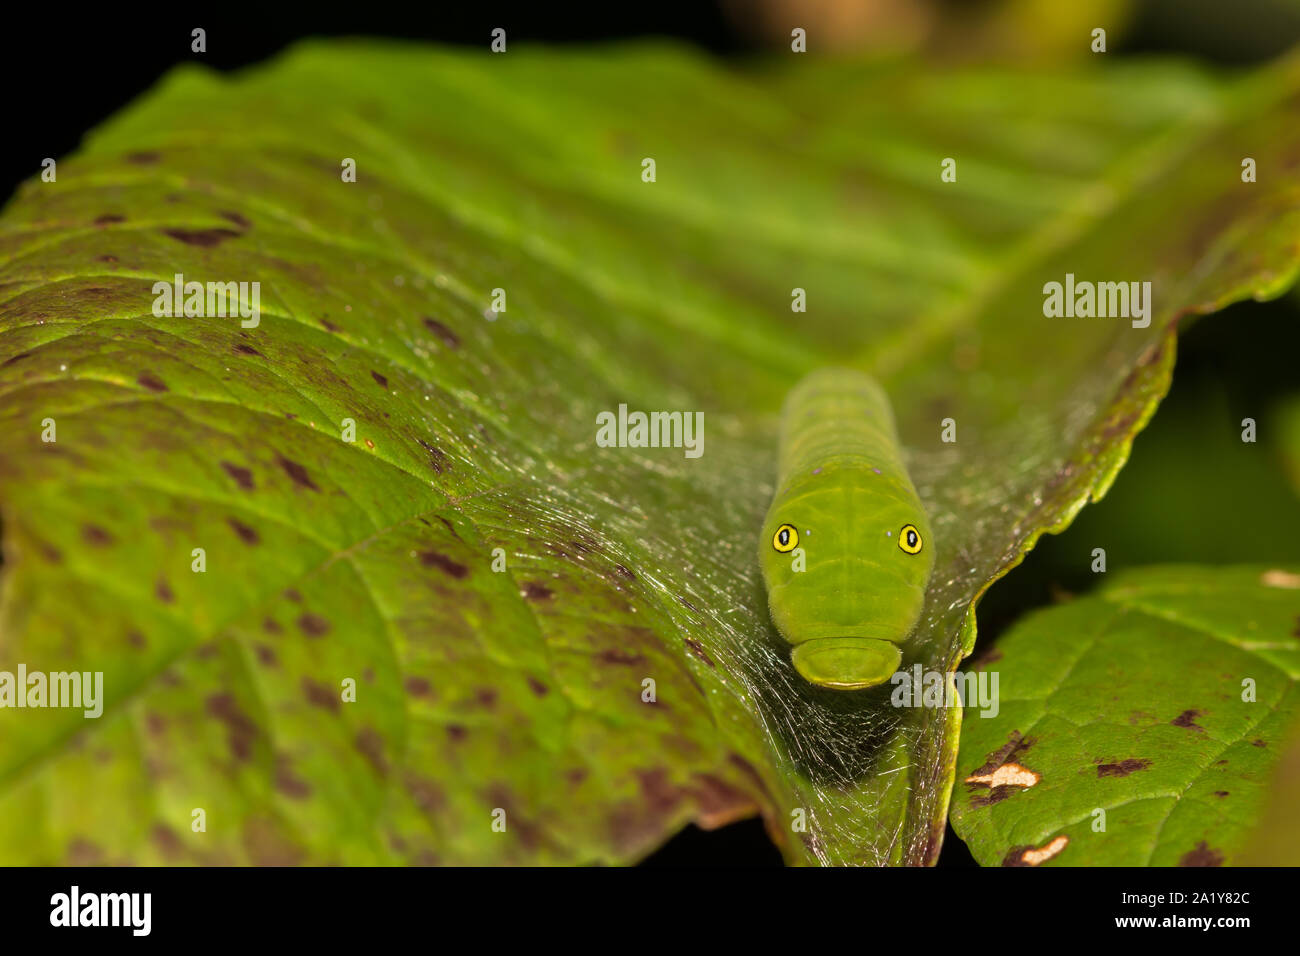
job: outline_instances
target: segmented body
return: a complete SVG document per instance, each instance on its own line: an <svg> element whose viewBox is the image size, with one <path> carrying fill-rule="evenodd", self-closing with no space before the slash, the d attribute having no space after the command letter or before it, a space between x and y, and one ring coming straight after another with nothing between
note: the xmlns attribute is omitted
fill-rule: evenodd
<svg viewBox="0 0 1300 956"><path fill-rule="evenodd" d="M779 454L778 486L760 537L760 554L773 622L794 648L793 663L808 680L823 686L853 690L883 682L894 672L901 656L898 647L912 633L923 605L934 554L926 514L905 467L888 398L880 385L864 373L846 369L821 369L804 378L789 395L783 413Z"/></svg>

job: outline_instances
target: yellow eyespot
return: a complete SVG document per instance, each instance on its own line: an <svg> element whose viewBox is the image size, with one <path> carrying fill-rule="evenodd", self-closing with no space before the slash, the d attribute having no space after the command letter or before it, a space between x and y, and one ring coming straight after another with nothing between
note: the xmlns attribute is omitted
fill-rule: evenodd
<svg viewBox="0 0 1300 956"><path fill-rule="evenodd" d="M917 554L922 550L923 544L920 534L914 525L908 524L902 527L899 537L898 546L905 552L909 554Z"/></svg>
<svg viewBox="0 0 1300 956"><path fill-rule="evenodd" d="M798 544L798 532L794 526L787 524L782 524L775 533L773 539L773 548L780 553L787 553L793 550Z"/></svg>

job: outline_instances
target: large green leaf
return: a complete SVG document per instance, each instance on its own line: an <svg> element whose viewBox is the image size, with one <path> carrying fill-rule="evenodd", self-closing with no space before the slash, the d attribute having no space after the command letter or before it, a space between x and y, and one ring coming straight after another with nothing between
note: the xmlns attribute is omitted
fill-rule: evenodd
<svg viewBox="0 0 1300 956"><path fill-rule="evenodd" d="M773 72L741 74L664 45L490 54L338 41L303 45L270 66L227 78L183 68L58 165L57 181L27 183L0 222L0 491L5 551L0 666L104 671L108 703L97 723L63 710L0 712L0 861L622 861L637 858L690 818L714 825L759 810L790 861L924 863L936 857L954 768L958 713L890 709L886 694L835 696L801 684L768 621L753 548L772 485L776 412L786 390L811 367L852 360L886 382L938 542L937 569L910 660L948 670L971 648L976 595L1108 485L1168 383L1177 317L1283 291L1295 277L1300 67L1294 60L1232 85L1167 62L1063 74L787 61ZM705 453L595 447L595 415L625 402L633 409L705 411ZM1043 317L1042 285L1065 276L1154 283L1153 322ZM173 277L262 283L262 322L152 316L152 283ZM1257 159L1259 183L1240 182L1242 155ZM494 288L507 290L507 312L486 311ZM958 182L940 181L942 158L957 158ZM792 288L807 289L808 312L790 312ZM957 420L957 444L939 441L945 417ZM358 182L339 180L344 157L357 160ZM56 419L58 443L41 442L43 419ZM641 181L642 158L657 160L657 182ZM342 419L356 420L357 442L340 441ZM345 679L358 682L356 703L338 700ZM196 547L206 548L207 572L190 571Z"/></svg>
<svg viewBox="0 0 1300 956"><path fill-rule="evenodd" d="M987 717L968 713L962 733L952 825L984 865L1218 865L1237 862L1261 813L1281 751L1300 714L1300 577L1295 568L1187 566L1150 567L1112 575L1094 595L1028 616L1000 640L982 669L998 675L998 709Z"/></svg>

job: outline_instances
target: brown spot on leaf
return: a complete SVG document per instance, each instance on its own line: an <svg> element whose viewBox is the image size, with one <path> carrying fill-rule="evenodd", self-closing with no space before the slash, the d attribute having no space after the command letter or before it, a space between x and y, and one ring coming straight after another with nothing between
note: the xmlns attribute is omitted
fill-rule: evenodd
<svg viewBox="0 0 1300 956"><path fill-rule="evenodd" d="M293 588L286 588L282 593L285 598L297 604L301 604L303 599L299 591Z"/></svg>
<svg viewBox="0 0 1300 956"><path fill-rule="evenodd" d="M631 581L636 580L636 575L629 569L621 563L616 563L614 566L614 571L619 575L627 580ZM688 607L690 606L687 602L683 601Z"/></svg>
<svg viewBox="0 0 1300 956"><path fill-rule="evenodd" d="M383 375L371 369L371 374L373 378L381 387L386 388L388 387L388 379Z"/></svg>
<svg viewBox="0 0 1300 956"><path fill-rule="evenodd" d="M545 683L530 675L527 680L531 690L537 697L545 697L549 692L549 688Z"/></svg>
<svg viewBox="0 0 1300 956"><path fill-rule="evenodd" d="M112 255L104 254L96 257L96 261L98 261L113 264L118 262L118 258Z"/></svg>
<svg viewBox="0 0 1300 956"><path fill-rule="evenodd" d="M138 165L151 165L157 163L160 158L160 153L153 151L137 151L127 154L125 158L127 162Z"/></svg>
<svg viewBox="0 0 1300 956"><path fill-rule="evenodd" d="M309 638L318 638L329 632L331 628L330 622L321 616L310 612L305 612L297 618L296 623L301 632Z"/></svg>
<svg viewBox="0 0 1300 956"><path fill-rule="evenodd" d="M265 666L273 667L278 665L278 657L274 649L268 645L261 643L255 644L255 652L260 663Z"/></svg>
<svg viewBox="0 0 1300 956"><path fill-rule="evenodd" d="M429 681L422 677L412 675L407 677L404 682L404 687L409 694L419 697L428 697L431 691L431 686Z"/></svg>
<svg viewBox="0 0 1300 956"><path fill-rule="evenodd" d="M150 372L144 372L139 374L136 380L138 384L147 389L154 392L166 392L169 390L166 384L157 376Z"/></svg>
<svg viewBox="0 0 1300 956"><path fill-rule="evenodd" d="M476 692L475 696L478 703L487 709L494 709L498 695L496 690L491 688L479 688Z"/></svg>
<svg viewBox="0 0 1300 956"><path fill-rule="evenodd" d="M971 808L982 809L994 805L1008 798L1018 792L1022 792L1019 788L1008 786L1002 786L980 791L975 787L969 787L973 791L977 791L971 797Z"/></svg>
<svg viewBox="0 0 1300 956"><path fill-rule="evenodd" d="M420 777L412 773L408 773L404 778L406 788L418 808L428 817L435 817L445 806L446 800L445 795L440 785L432 780Z"/></svg>
<svg viewBox="0 0 1300 956"><path fill-rule="evenodd" d="M106 213L99 216L94 220L94 224L99 226L120 223L126 221L126 217L119 214Z"/></svg>
<svg viewBox="0 0 1300 956"><path fill-rule="evenodd" d="M269 616L264 618L262 623L263 629L269 633L276 634L282 633L282 628L280 624Z"/></svg>
<svg viewBox="0 0 1300 956"><path fill-rule="evenodd" d="M227 240L241 236L241 232L224 228L197 229L193 230L174 228L163 230L164 234L184 244L201 247L214 247Z"/></svg>
<svg viewBox="0 0 1300 956"><path fill-rule="evenodd" d="M467 567L436 551L428 550L419 553L418 557L422 565L429 567L435 567L454 578L461 579L465 578L470 571Z"/></svg>
<svg viewBox="0 0 1300 956"><path fill-rule="evenodd" d="M644 656L638 653L612 648L603 649L597 656L597 659L604 663L618 665L635 665L641 663L645 660Z"/></svg>
<svg viewBox="0 0 1300 956"><path fill-rule="evenodd" d="M1135 772L1147 769L1152 764L1149 759L1128 758L1117 763L1103 764L1097 765L1097 777L1125 777Z"/></svg>
<svg viewBox="0 0 1300 956"><path fill-rule="evenodd" d="M1214 794L1215 797L1222 798L1229 796L1229 791L1215 791Z"/></svg>
<svg viewBox="0 0 1300 956"><path fill-rule="evenodd" d="M1066 835L1060 835L1039 848L1028 846L1017 847L1008 852L1001 864L1005 867L1019 867L1036 866L1057 855L1068 845L1069 839Z"/></svg>
<svg viewBox="0 0 1300 956"><path fill-rule="evenodd" d="M1042 779L1040 774L1016 762L1006 762L993 769L975 773L967 777L964 782L968 785L968 791L972 793L971 805L976 808L987 807L1002 801L1014 794L1034 786Z"/></svg>
<svg viewBox="0 0 1300 956"><path fill-rule="evenodd" d="M650 813L661 817L667 815L683 797L682 791L670 782L667 772L664 768L654 768L649 770L638 771L636 775L638 780L641 792Z"/></svg>
<svg viewBox="0 0 1300 956"><path fill-rule="evenodd" d="M457 724L449 724L447 727L447 732L452 741L462 741L467 735L468 731L464 726Z"/></svg>
<svg viewBox="0 0 1300 956"><path fill-rule="evenodd" d="M538 826L521 812L508 786L503 784L496 784L488 788L486 795L488 806L505 810L508 828L513 831L521 846L525 851L530 853L537 849L541 841L542 835Z"/></svg>
<svg viewBox="0 0 1300 956"><path fill-rule="evenodd" d="M205 700L208 713L220 720L226 725L230 750L239 761L247 761L251 755L252 744L257 732L257 727L238 705L232 694L223 693L210 696Z"/></svg>
<svg viewBox="0 0 1300 956"><path fill-rule="evenodd" d="M233 346L233 351L240 354L263 357L259 351L251 346L241 343L235 343Z"/></svg>
<svg viewBox="0 0 1300 956"><path fill-rule="evenodd" d="M275 786L278 791L293 799L304 799L310 796L312 789L310 785L294 774L291 761L285 755L277 755L275 773Z"/></svg>
<svg viewBox="0 0 1300 956"><path fill-rule="evenodd" d="M97 525L88 523L82 526L81 532L83 540L88 544L98 547L103 547L111 545L115 542L115 538L107 530Z"/></svg>
<svg viewBox="0 0 1300 956"><path fill-rule="evenodd" d="M703 646L699 641L689 638L684 638L684 642L688 649L707 665L711 668L716 668L715 664L707 654Z"/></svg>
<svg viewBox="0 0 1300 956"><path fill-rule="evenodd" d="M103 861L103 851L97 844L83 837L75 837L70 842L66 851L67 864L74 866L85 866L94 865Z"/></svg>
<svg viewBox="0 0 1300 956"><path fill-rule="evenodd" d="M417 442L428 452L430 465L437 474L442 474L446 466L447 458L446 454L434 446L423 439L417 438Z"/></svg>
<svg viewBox="0 0 1300 956"><path fill-rule="evenodd" d="M1217 867L1223 865L1224 857L1220 852L1209 847L1205 841L1201 841L1195 848L1179 859L1179 866L1186 867Z"/></svg>
<svg viewBox="0 0 1300 956"><path fill-rule="evenodd" d="M423 321L425 326L449 348L454 349L458 348L460 344L459 338L450 328L434 319L429 317L424 317Z"/></svg>
<svg viewBox="0 0 1300 956"><path fill-rule="evenodd" d="M1042 779L1040 774L1018 763L1008 762L986 772L973 774L964 779L966 783L983 786L993 789L1012 786L1027 788L1034 786Z"/></svg>
<svg viewBox="0 0 1300 956"><path fill-rule="evenodd" d="M1008 742L999 749L988 756L984 764L973 772L977 775L993 773L996 769L1031 748L1036 741L1031 738L1024 738L1019 731L1013 730L1008 737Z"/></svg>
<svg viewBox="0 0 1300 956"><path fill-rule="evenodd" d="M221 211L219 214L228 221L233 223L243 230L248 230L251 226L251 222L243 215L235 211Z"/></svg>
<svg viewBox="0 0 1300 956"><path fill-rule="evenodd" d="M156 823L151 829L151 838L164 858L171 862L177 862L183 855L183 845L175 832L163 823Z"/></svg>
<svg viewBox="0 0 1300 956"><path fill-rule="evenodd" d="M30 352L22 352L11 357L4 362L2 367L6 367L13 364L30 357L34 353Z"/></svg>
<svg viewBox="0 0 1300 956"><path fill-rule="evenodd" d="M260 541L260 537L255 529L243 523L232 516L228 516L227 521L230 526L245 544L250 545L257 545Z"/></svg>
<svg viewBox="0 0 1300 956"><path fill-rule="evenodd" d="M544 585L539 583L530 581L525 583L520 590L521 595L527 600L534 601L543 601L550 600L553 596L552 590Z"/></svg>
<svg viewBox="0 0 1300 956"><path fill-rule="evenodd" d="M247 820L242 829L243 846L251 861L258 866L295 866L302 862L305 855L303 850L291 842L290 838L274 820L261 816L257 816Z"/></svg>
<svg viewBox="0 0 1300 956"><path fill-rule="evenodd" d="M230 477L238 484L241 489L250 490L254 489L254 483L251 471L248 469L223 460L220 464Z"/></svg>
<svg viewBox="0 0 1300 956"><path fill-rule="evenodd" d="M386 776L388 772L388 765L384 753L383 740L377 731L371 727L364 727L357 734L354 742L356 747L370 764L377 774L381 776Z"/></svg>
<svg viewBox="0 0 1300 956"><path fill-rule="evenodd" d="M1252 746L1260 748L1265 748L1269 745L1263 740L1258 738L1252 741Z"/></svg>
<svg viewBox="0 0 1300 956"><path fill-rule="evenodd" d="M279 455L277 462L295 484L313 491L320 491L319 487L315 484L304 467L300 464Z"/></svg>
<svg viewBox="0 0 1300 956"><path fill-rule="evenodd" d="M307 677L303 677L301 683L302 690L307 700L312 706L336 712L340 709L341 703L339 695L328 685L314 681Z"/></svg>
<svg viewBox="0 0 1300 956"><path fill-rule="evenodd" d="M1204 729L1195 723L1195 719L1204 712L1197 710L1186 710L1171 721L1171 725L1204 732Z"/></svg>
<svg viewBox="0 0 1300 956"><path fill-rule="evenodd" d="M166 580L160 577L156 582L155 587L155 593L159 600L170 605L174 600L174 594Z"/></svg>

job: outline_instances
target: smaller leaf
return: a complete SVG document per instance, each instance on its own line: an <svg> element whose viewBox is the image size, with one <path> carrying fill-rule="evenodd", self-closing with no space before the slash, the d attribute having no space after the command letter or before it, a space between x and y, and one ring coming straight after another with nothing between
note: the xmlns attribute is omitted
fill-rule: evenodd
<svg viewBox="0 0 1300 956"><path fill-rule="evenodd" d="M1001 640L980 671L998 677L998 708L967 713L963 726L952 815L954 828L983 865L1218 865L1239 863L1260 812L1285 739L1300 716L1300 575L1297 568L1170 566L1116 573L1096 594L1027 617Z"/></svg>

